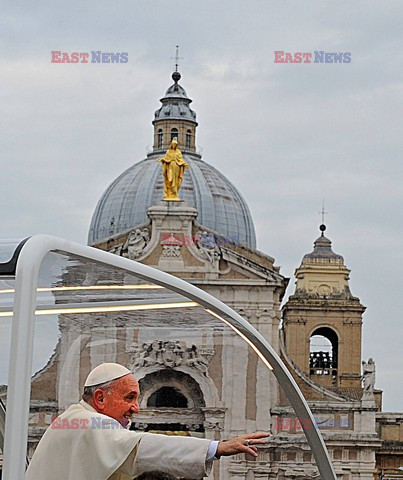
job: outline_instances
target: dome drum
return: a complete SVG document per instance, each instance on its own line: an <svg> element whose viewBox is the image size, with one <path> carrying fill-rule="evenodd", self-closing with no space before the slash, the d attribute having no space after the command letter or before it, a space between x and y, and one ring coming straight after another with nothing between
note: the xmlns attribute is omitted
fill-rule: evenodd
<svg viewBox="0 0 403 480"><path fill-rule="evenodd" d="M196 124L195 123L183 120L160 120L158 121L154 121L154 138L153 151L164 151L168 148L173 138L177 138L178 140L179 148L183 151L190 151L194 152L196 150L195 137Z"/></svg>

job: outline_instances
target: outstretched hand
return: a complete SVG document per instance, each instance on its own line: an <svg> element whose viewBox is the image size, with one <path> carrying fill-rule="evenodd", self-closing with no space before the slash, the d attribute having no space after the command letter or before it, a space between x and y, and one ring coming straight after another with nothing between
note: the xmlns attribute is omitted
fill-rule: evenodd
<svg viewBox="0 0 403 480"><path fill-rule="evenodd" d="M234 455L240 453L246 453L251 455L257 458L257 450L256 445L265 444L267 443L267 437L271 436L271 434L266 432L257 432L252 434L248 434L219 442L216 453L216 457Z"/></svg>

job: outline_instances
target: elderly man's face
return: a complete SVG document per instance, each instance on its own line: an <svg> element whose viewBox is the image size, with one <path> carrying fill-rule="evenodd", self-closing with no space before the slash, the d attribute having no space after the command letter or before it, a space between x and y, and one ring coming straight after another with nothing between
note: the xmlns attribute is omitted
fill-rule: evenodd
<svg viewBox="0 0 403 480"><path fill-rule="evenodd" d="M130 374L119 379L114 383L109 392L103 392L103 396L97 395L98 390L95 392L94 401L96 408L99 412L109 416L117 420L125 427L129 424L129 421L133 414L139 412L139 407L138 400L140 392L138 383L134 376Z"/></svg>

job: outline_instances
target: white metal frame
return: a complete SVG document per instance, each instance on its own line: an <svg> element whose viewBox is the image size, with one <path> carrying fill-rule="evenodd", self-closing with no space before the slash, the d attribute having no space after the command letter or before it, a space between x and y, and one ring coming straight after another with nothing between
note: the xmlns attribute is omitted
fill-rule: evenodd
<svg viewBox="0 0 403 480"><path fill-rule="evenodd" d="M316 427L313 416L298 386L277 354L264 337L235 311L214 297L198 288L176 277L143 264L90 247L47 235L37 235L30 238L23 247L18 258L16 273L16 287L14 303L8 386L5 436L3 480L24 480L30 398L34 324L34 317L39 268L45 255L52 251L60 251L76 255L111 266L124 269L147 281L166 287L199 303L219 318L224 314L227 320L223 320L248 342L252 342L258 355L271 365L273 372L299 418L311 421L301 423L317 464L322 480L337 480L329 455L320 432Z"/></svg>

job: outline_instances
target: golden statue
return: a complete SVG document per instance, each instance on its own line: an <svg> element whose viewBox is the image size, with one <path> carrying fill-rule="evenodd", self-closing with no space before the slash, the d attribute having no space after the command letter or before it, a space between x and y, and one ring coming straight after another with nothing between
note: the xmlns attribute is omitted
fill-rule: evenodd
<svg viewBox="0 0 403 480"><path fill-rule="evenodd" d="M190 167L184 160L178 147L178 142L175 137L172 141L170 146L163 158L158 159L158 161L162 162L162 166L164 179L164 200L171 201L180 201L178 193L181 185L185 168Z"/></svg>

